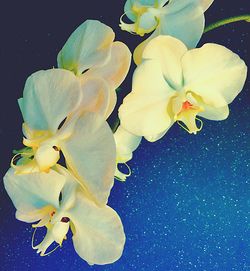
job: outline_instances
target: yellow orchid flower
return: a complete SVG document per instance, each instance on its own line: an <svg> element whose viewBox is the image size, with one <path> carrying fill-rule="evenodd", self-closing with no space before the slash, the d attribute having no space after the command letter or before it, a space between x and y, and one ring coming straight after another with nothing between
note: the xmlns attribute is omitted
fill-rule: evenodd
<svg viewBox="0 0 250 271"><path fill-rule="evenodd" d="M125 181L127 177L129 177L131 173L130 167L127 164L128 161L132 159L133 155L133 153L138 147L141 141L142 137L140 136L136 136L132 134L125 129L121 126L119 126L114 134L114 136L116 144L116 158L117 166L116 170L115 175L116 178L121 181ZM125 164L128 169L129 173L124 173L119 170L118 167L119 164Z"/></svg>
<svg viewBox="0 0 250 271"><path fill-rule="evenodd" d="M122 30L137 34L141 36L153 32L151 36L141 43L134 51L134 60L137 65L141 63L143 50L150 40L160 35L170 35L179 39L186 44L187 48L195 48L203 33L205 24L204 13L212 3L214 0L136 0L127 0L124 9L124 13L130 20L134 22L133 24L124 23L121 18L120 26Z"/></svg>
<svg viewBox="0 0 250 271"><path fill-rule="evenodd" d="M174 122L178 122L186 130L190 133L196 134L202 127L202 121L196 117L199 116L212 120L222 120L227 118L229 113L228 104L230 104L243 88L247 74L247 68L243 60L237 55L225 47L217 44L206 44L200 48L190 50L179 40L169 36L159 36L150 41L143 52L143 62L136 68L133 78L132 91L124 100L119 110L119 117L123 128L138 136L143 136L150 141L155 141L159 139L164 135Z"/></svg>
<svg viewBox="0 0 250 271"><path fill-rule="evenodd" d="M131 59L131 54L128 48L124 43L117 41L114 42L115 35L112 29L106 25L96 20L87 20L76 29L71 35L59 53L57 58L58 62L58 67L61 68L72 71L76 74L80 81L84 98L82 105L87 111L98 112L105 116L107 118L114 109L117 99L115 90L118 88L125 78L129 70Z"/></svg>
<svg viewBox="0 0 250 271"><path fill-rule="evenodd" d="M101 115L93 112L87 112L81 106L83 94L81 90L80 82L72 72L61 69L54 69L35 73L28 78L25 85L23 96L19 101L20 106L24 120L23 131L25 136L23 142L26 148L15 155L12 164L17 174L22 174L40 171L47 172L54 166L63 154L66 163L68 167L76 176L80 184L92 194L95 201L99 204L106 204L111 188L114 182L115 163L116 159L115 143L112 131ZM22 158L16 163L14 163L18 155Z"/></svg>
<svg viewBox="0 0 250 271"><path fill-rule="evenodd" d="M75 178L64 167L57 166L48 173L35 173L16 175L12 168L7 172L4 178L4 185L17 210L16 215L16 219L29 223L38 222L32 225L35 230L32 239L32 246L42 256L46 256L55 250L47 252L51 244L56 242L60 247L66 238L68 232L71 228L73 235L72 239L75 249L79 256L90 264L97 264L101 265L111 263L119 259L122 253L125 241L125 237L123 227L120 219L116 212L108 206L99 207L90 199L88 194L79 186ZM38 245L34 245L34 237L36 230L43 227L47 227L47 233L43 240Z"/></svg>

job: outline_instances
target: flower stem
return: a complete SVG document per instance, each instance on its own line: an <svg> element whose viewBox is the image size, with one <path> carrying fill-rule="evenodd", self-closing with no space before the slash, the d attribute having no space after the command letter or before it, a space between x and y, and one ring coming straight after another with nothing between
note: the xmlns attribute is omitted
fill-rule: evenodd
<svg viewBox="0 0 250 271"><path fill-rule="evenodd" d="M209 25L205 28L204 33L206 33L212 30L222 26L228 24L240 21L243 21L250 22L250 14L244 14L246 15L235 16L220 20L220 21L213 23Z"/></svg>

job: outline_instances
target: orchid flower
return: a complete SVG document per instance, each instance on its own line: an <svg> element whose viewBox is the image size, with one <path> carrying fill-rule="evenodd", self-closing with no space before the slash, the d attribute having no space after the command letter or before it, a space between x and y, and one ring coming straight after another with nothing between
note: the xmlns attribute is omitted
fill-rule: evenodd
<svg viewBox="0 0 250 271"><path fill-rule="evenodd" d="M88 111L99 112L107 118L113 110L117 101L116 90L125 78L129 70L131 59L131 54L127 46L123 43L118 41L113 42L115 35L112 29L99 21L91 20L87 20L76 29L71 35L59 53L57 58L58 62L58 67L72 71L76 74L80 81L84 99L82 106Z"/></svg>
<svg viewBox="0 0 250 271"><path fill-rule="evenodd" d="M127 0L124 9L125 14L130 20L134 22L133 24L124 23L121 18L120 28L123 30L143 36L154 31L150 37L148 38L137 47L134 53L134 60L137 65L141 63L142 52L147 44L151 39L160 35L170 35L179 39L186 44L187 48L195 48L203 33L205 24L204 13L212 3L214 0L138 0Z"/></svg>
<svg viewBox="0 0 250 271"><path fill-rule="evenodd" d="M115 175L118 180L125 181L127 177L129 177L131 173L131 171L129 167L126 163L130 160L131 160L133 156L133 152L137 149L140 143L142 138L141 136L137 136L132 134L125 129L123 127L119 126L114 134L114 136L116 144L116 156L117 168L115 174ZM118 168L119 163L120 164L125 164L130 172L128 174L122 173Z"/></svg>
<svg viewBox="0 0 250 271"><path fill-rule="evenodd" d="M29 223L38 222L31 226L35 229L32 240L32 246L42 256L46 256L55 250L47 252L51 244L55 242L61 246L66 237L67 233L71 229L73 236L72 238L75 249L79 256L90 264L99 264L101 265L111 263L119 259L122 253L125 241L125 237L122 224L120 219L116 212L108 206L99 207L89 198L87 193L80 187L74 177L64 168L58 165L48 173L41 172L26 174L16 175L13 169L9 169L4 178L4 185L16 209L16 219ZM47 231L46 235L41 243L34 245L35 234L36 230L43 227L47 227Z"/></svg>
<svg viewBox="0 0 250 271"><path fill-rule="evenodd" d="M181 41L169 36L159 36L149 42L143 53L143 61L137 68L133 76L133 80L132 91L124 100L119 110L119 115L122 127L134 134L139 136L143 136L150 141L155 141L159 139L164 135L174 122L178 122L182 127L190 133L196 134L202 127L202 121L196 117L199 116L212 120L223 120L227 118L229 114L228 104L232 102L242 89L247 75L247 68L244 62L239 56L223 46L215 44L206 44L200 48L189 50ZM199 127L196 126L200 123Z"/></svg>
<svg viewBox="0 0 250 271"><path fill-rule="evenodd" d="M80 183L93 197L96 202L100 204L106 204L113 183L116 161L115 143L112 131L103 117L98 114L93 112L88 113L79 111L79 106L84 98L81 89L80 82L72 72L61 69L54 69L50 70L36 72L27 79L24 90L23 98L19 99L19 103L24 120L23 130L24 134L23 144L27 147L15 154L12 164L17 173L21 174L40 171L47 172L54 166L63 154L68 167L75 175ZM17 156L21 156L21 158L15 166L14 161Z"/></svg>

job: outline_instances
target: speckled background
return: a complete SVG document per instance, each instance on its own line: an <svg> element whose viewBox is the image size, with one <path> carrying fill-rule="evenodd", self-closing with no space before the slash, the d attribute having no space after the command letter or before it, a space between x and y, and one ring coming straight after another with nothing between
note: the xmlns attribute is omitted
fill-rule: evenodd
<svg viewBox="0 0 250 271"><path fill-rule="evenodd" d="M127 236L127 240L123 256L119 261L112 265L104 266L88 266L75 252L70 238L64 242L63 247L48 257L39 257L31 247L32 230L30 225L15 220L15 210L1 183L0 188L0 270L7 271L35 270L64 271L86 270L125 271L250 271L250 136L250 97L248 80L242 92L231 105L231 113L228 119L222 122L204 121L204 128L197 136L189 135L177 125L173 126L163 139L155 143L143 141L130 164L134 174L124 183L116 182L110 198L109 203L121 216ZM125 41L132 51L142 38L120 31L118 27L119 18L123 11L124 1L111 0L107 1L83 1L68 1L67 5L60 1L36 1L21 1L2 3L0 20L1 30L1 63L0 151L1 159L1 179L8 168L12 150L21 147L22 137L21 128L22 120L16 101L21 95L26 78L35 71L56 66L56 55L72 31L80 24L88 18L100 20L114 28L118 40ZM250 23L235 23L205 34L200 43L215 42L226 46L240 55L248 64ZM230 1L226 0L215 0L213 6L206 12L207 24L228 16L250 13L250 6L247 0ZM131 72L123 85L120 100L131 88Z"/></svg>

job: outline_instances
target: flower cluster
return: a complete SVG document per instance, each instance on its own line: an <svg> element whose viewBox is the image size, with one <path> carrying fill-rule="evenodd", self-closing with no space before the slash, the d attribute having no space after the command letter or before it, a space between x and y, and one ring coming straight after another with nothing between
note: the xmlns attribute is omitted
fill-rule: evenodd
<svg viewBox="0 0 250 271"><path fill-rule="evenodd" d="M37 245L31 244L41 256L47 255L49 246L54 242L61 246L69 230L73 233L73 243L77 253L90 264L105 264L114 262L121 256L125 241L123 226L117 213L106 204L113 184L116 167L116 148L113 134L106 120L112 111L116 103L116 89L124 79L130 66L131 55L126 45L121 42L114 41L114 33L111 28L97 21L89 20L80 25L69 38L58 55L58 68L36 72L27 79L24 89L22 98L18 100L24 121L23 126L23 140L24 148L16 152L12 160L12 165L4 177L5 187L17 210L16 218L24 222L33 223L33 228L47 227L47 233L42 242Z"/></svg>
<svg viewBox="0 0 250 271"><path fill-rule="evenodd" d="M42 256L50 254L49 248L54 241L61 247L70 230L75 249L79 256L90 264L106 264L114 262L122 255L125 239L122 223L117 213L107 205L110 192L114 183L114 177L124 182L131 172L123 173L118 169L118 164L123 164L132 159L133 153L140 144L142 137L149 141L153 142L163 137L171 126L176 122L190 134L195 134L203 128L203 122L200 117L212 120L224 120L230 115L228 106L243 88L247 73L247 68L243 60L237 55L223 46L211 43L195 48L203 33L205 24L204 13L213 1L209 0L127 0L120 25L121 29L141 36L153 32L150 36L139 45L134 52L134 60L137 66L134 72L131 92L125 98L119 109L120 126L113 132L106 121L112 112L117 102L116 90L126 77L130 66L131 54L127 46L123 42L114 41L115 35L111 28L98 21L88 19L74 31L57 56L58 68L35 72L27 79L22 96L18 101L23 118L23 148L15 152L11 165L4 178L4 185L16 209L16 218L27 223L33 223L34 233L41 227L46 227L47 233L41 243L35 245L33 235L32 246ZM134 23L130 24L122 22L124 14Z"/></svg>

